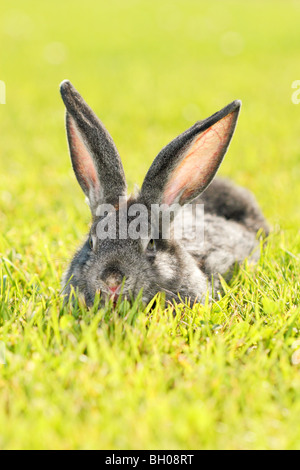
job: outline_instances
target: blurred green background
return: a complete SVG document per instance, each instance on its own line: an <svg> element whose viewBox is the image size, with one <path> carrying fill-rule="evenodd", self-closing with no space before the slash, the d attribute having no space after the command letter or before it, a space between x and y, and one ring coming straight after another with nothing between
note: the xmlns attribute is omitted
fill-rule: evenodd
<svg viewBox="0 0 300 470"><path fill-rule="evenodd" d="M243 105L235 135L220 172L253 190L277 237L274 250L270 254L270 263L283 242L286 251L298 261L299 245L295 240L299 232L300 204L300 105L292 102L293 82L300 79L300 1L296 0L171 0L85 0L59 1L15 0L8 2L0 1L0 79L6 83L6 104L0 104L0 254L14 264L12 279L17 279L21 294L9 303L11 328L6 331L11 349L22 342L23 317L18 317L23 305L28 315L36 310L36 301L27 290L38 277L45 298L53 292L58 293L61 274L86 230L89 219L89 210L71 169L64 129L64 108L58 91L61 80L69 79L95 111L113 136L123 161L130 188L136 182L140 185L153 159L162 147L197 120L205 118L235 99L242 99ZM239 447L251 442L236 437L237 425L231 428L227 423L228 440L218 441L217 434L198 442L189 432L188 423L180 435L161 442L162 436L156 435L157 423L154 417L141 438L132 442L107 437L106 445L126 447L160 445L178 447L204 445L208 447ZM19 433L23 428L24 434L16 442L13 427L0 441L0 445L42 446L41 441L27 440L26 427L15 408ZM48 430L45 446L60 445L59 435L67 436L68 426L63 432L57 424L58 431ZM8 381L18 404L25 383L11 377ZM86 446L97 445L97 436L90 442L81 421ZM72 443L62 436L62 446L81 447L76 440ZM5 397L7 382L0 378L0 387ZM162 416L169 402L163 402L157 414ZM286 285L294 285L297 279L291 276ZM276 441L266 441L265 445L276 447ZM21 366L30 371L31 361ZM1 422L7 426L4 409ZM52 403L50 394L44 403ZM32 414L26 425L34 422ZM253 445L259 446L259 436ZM38 369L37 378L44 373ZM167 420L172 423L172 412Z"/></svg>

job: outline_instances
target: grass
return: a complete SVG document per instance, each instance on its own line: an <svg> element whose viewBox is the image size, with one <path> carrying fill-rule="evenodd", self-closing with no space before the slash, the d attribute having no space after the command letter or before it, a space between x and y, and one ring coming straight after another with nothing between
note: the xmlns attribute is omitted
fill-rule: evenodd
<svg viewBox="0 0 300 470"><path fill-rule="evenodd" d="M185 449L300 449L299 270L300 163L299 107L291 102L292 82L299 79L299 3L289 0L243 2L236 0L203 2L194 0L158 1L129 0L44 2L17 0L2 6L0 24L1 56L0 80L6 81L6 105L0 105L1 146L0 157L0 340L5 344L6 365L0 365L0 449L22 448ZM237 97L243 100L243 108L233 141L220 172L253 190L274 230L257 266L245 265L226 289L225 295L212 304L190 308L184 305L163 309L159 301L154 310L122 304L117 312L104 309L63 306L60 297L60 276L87 229L90 214L71 170L64 133L64 112L57 86L64 77L70 79L103 120L117 142L131 189L135 181L140 182L160 148L195 121L208 116Z"/></svg>

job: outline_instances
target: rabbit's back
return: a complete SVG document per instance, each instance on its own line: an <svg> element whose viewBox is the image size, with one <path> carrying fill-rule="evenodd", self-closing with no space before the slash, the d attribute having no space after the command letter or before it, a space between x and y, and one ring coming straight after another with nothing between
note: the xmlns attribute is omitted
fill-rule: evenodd
<svg viewBox="0 0 300 470"><path fill-rule="evenodd" d="M252 193L245 189L235 185L228 180L216 178L202 195L195 200L192 204L204 204L204 219L196 219L191 217L191 230L195 233L195 226L197 222L203 226L203 240L198 240L188 234L181 240L184 246L196 260L200 269L210 276L217 274L230 276L231 270L236 263L241 264L249 255L251 260L256 261L259 256L257 233L261 229L267 236L268 227L264 217Z"/></svg>
<svg viewBox="0 0 300 470"><path fill-rule="evenodd" d="M229 180L222 178L215 178L208 187L194 202L204 204L205 212L211 214L219 216L227 220L235 221L243 226L249 231L255 233L262 229L265 235L268 235L269 229L265 219L257 202L253 194L248 190L242 187L236 185Z"/></svg>

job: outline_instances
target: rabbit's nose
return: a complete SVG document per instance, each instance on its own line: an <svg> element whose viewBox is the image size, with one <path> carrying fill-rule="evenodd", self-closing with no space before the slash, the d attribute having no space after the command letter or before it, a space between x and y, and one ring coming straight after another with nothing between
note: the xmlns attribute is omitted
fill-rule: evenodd
<svg viewBox="0 0 300 470"><path fill-rule="evenodd" d="M115 274L112 274L106 278L105 282L108 287L110 292L114 295L121 285L122 281L122 277L121 274L113 273Z"/></svg>

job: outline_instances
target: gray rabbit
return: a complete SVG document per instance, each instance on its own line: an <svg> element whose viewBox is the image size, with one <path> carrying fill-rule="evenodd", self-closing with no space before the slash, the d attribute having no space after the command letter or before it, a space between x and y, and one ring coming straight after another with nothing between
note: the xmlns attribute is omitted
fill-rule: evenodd
<svg viewBox="0 0 300 470"><path fill-rule="evenodd" d="M122 163L114 142L101 122L68 80L61 83L61 95L66 107L66 128L72 164L77 179L88 200L92 215L91 229L83 245L75 255L63 279L64 293L68 298L73 287L83 298L87 306L93 305L96 293L100 291L102 302L110 299L115 303L122 289L122 296L132 300L142 289L142 299L147 304L157 292L164 292L167 300L203 302L207 295L213 296L220 287L219 274L228 279L234 266L250 256L255 260L259 256L257 232L268 235L268 226L252 194L226 180L213 179L227 150L235 128L241 104L238 99L207 119L198 122L163 148L150 167L138 194L127 197L127 187ZM140 238L121 236L120 217L114 219L116 237L99 237L99 224L119 214L126 203L127 225L134 219L129 209L137 205L149 209L159 206L161 211L154 221L148 217L149 227ZM178 240L171 235L167 238L162 236L161 220L165 212L169 214L173 206L190 209L190 230L195 229L195 224L201 223L204 230L204 241L198 245L188 232ZM204 216L200 222L192 217L192 210L197 205L204 205ZM176 224L177 214L170 214L171 226ZM102 212L100 207L113 208ZM153 238L153 232L158 233L158 237Z"/></svg>

